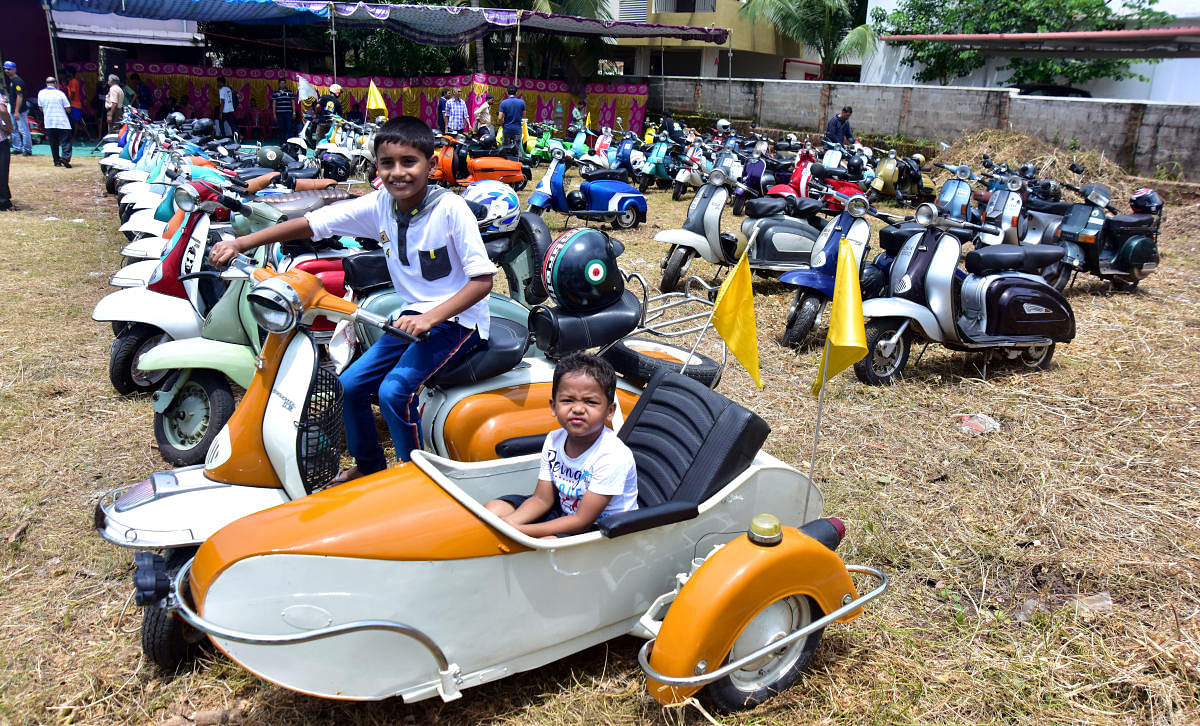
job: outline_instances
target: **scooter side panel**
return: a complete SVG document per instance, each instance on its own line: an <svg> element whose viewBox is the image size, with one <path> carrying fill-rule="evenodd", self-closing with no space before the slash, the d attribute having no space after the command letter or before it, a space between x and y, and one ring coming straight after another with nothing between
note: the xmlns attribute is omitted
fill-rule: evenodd
<svg viewBox="0 0 1200 726"><path fill-rule="evenodd" d="M937 320L929 309L911 301L900 298L888 297L863 301L863 316L867 319L893 317L903 318L911 320L913 325L928 339L935 342L939 342L943 340L941 329Z"/></svg>
<svg viewBox="0 0 1200 726"><path fill-rule="evenodd" d="M122 322L145 323L164 330L172 339L183 339L200 335L200 319L194 308L186 300L153 292L143 287L132 287L116 291L101 299L91 315L98 322L118 321Z"/></svg>
<svg viewBox="0 0 1200 726"><path fill-rule="evenodd" d="M173 340L156 346L139 358L138 367L143 370L208 369L219 371L243 388L248 387L256 371L255 357L248 346L239 345L198 337L181 340Z"/></svg>

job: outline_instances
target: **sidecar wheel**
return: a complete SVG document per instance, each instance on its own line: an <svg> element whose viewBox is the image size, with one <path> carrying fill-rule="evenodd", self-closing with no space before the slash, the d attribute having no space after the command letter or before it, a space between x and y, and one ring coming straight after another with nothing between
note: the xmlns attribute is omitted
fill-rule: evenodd
<svg viewBox="0 0 1200 726"><path fill-rule="evenodd" d="M665 293L675 291L690 265L691 261L695 254L692 249L684 247L677 247L671 254L665 266L660 286L660 291Z"/></svg>
<svg viewBox="0 0 1200 726"><path fill-rule="evenodd" d="M672 201L679 201L682 197L686 189L685 185L678 181L674 181L672 187Z"/></svg>
<svg viewBox="0 0 1200 726"><path fill-rule="evenodd" d="M813 328L821 310L823 301L815 295L810 294L807 290L799 289L796 293L782 338L782 344L787 347L797 347L806 340Z"/></svg>
<svg viewBox="0 0 1200 726"><path fill-rule="evenodd" d="M702 693L715 707L726 712L746 710L754 707L795 684L807 668L823 634L822 629L754 662L705 688ZM802 595L792 595L772 603L759 612L739 635L725 662L740 658L807 625L820 615L819 609L811 599Z"/></svg>
<svg viewBox="0 0 1200 726"><path fill-rule="evenodd" d="M697 352L689 361L689 350L656 341L640 338L628 338L616 343L601 355L627 380L642 384L649 380L658 369L666 368L675 372L681 371L685 362L690 363L682 374L711 388L717 386L722 371L719 363Z"/></svg>
<svg viewBox="0 0 1200 726"><path fill-rule="evenodd" d="M182 621L168 614L158 603L144 607L141 629L142 649L146 657L162 669L172 672L176 671L180 665L194 656L199 649L202 639L199 633ZM195 554L197 547L185 547L171 551L167 557L167 575L173 578L183 564Z"/></svg>
<svg viewBox="0 0 1200 726"><path fill-rule="evenodd" d="M139 392L146 392L157 388L169 373L164 370L142 371L136 365L141 356L155 346L170 339L170 336L154 326L142 323L127 326L111 343L109 373L111 382L117 392L123 395Z"/></svg>
<svg viewBox="0 0 1200 726"><path fill-rule="evenodd" d="M211 444L232 414L234 407L232 391L224 376L209 370L194 370L165 412L154 414L154 433L162 456L167 462L176 466L188 466L203 463Z"/></svg>
<svg viewBox="0 0 1200 726"><path fill-rule="evenodd" d="M909 355L911 343L910 336L906 331L889 355L879 350L880 344L894 335L903 322L898 318L871 319L865 326L865 335L868 354L854 365L856 375L861 382L870 385L892 385L901 378Z"/></svg>
<svg viewBox="0 0 1200 726"><path fill-rule="evenodd" d="M611 222L614 229L622 230L627 229L632 229L638 227L638 209L630 205L619 215L613 218Z"/></svg>

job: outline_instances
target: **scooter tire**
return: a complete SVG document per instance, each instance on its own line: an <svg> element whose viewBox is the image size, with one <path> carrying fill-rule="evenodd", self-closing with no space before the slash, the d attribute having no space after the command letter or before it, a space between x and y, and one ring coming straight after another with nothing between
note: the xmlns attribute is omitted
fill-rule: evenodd
<svg viewBox="0 0 1200 726"><path fill-rule="evenodd" d="M734 197L732 204L732 214L736 216L742 216L744 212L747 197L740 195Z"/></svg>
<svg viewBox="0 0 1200 726"><path fill-rule="evenodd" d="M647 174L643 174L638 181L638 188L640 192L645 193L649 188L652 181L651 177Z"/></svg>
<svg viewBox="0 0 1200 726"><path fill-rule="evenodd" d="M657 370L664 368L684 375L713 389L719 383L722 371L721 365L713 359L698 353L694 354L685 370L684 363L689 361L689 350L645 338L627 338L612 345L602 355L623 377L643 386Z"/></svg>
<svg viewBox="0 0 1200 726"><path fill-rule="evenodd" d="M1053 287L1059 292L1063 292L1066 288L1071 278L1073 269L1061 260L1043 269L1042 274L1047 283Z"/></svg>
<svg viewBox="0 0 1200 726"><path fill-rule="evenodd" d="M865 324L865 337L867 348L867 355L854 364L855 374L862 383L875 386L892 385L903 377L903 371L909 356L911 344L910 334L906 331L900 338L896 349L890 357L877 352L877 346L884 340L893 336L902 324L901 318L875 318Z"/></svg>
<svg viewBox="0 0 1200 726"><path fill-rule="evenodd" d="M521 180L521 181L514 183L510 185L514 191L519 192L523 191L527 185L527 180Z"/></svg>
<svg viewBox="0 0 1200 726"><path fill-rule="evenodd" d="M154 414L154 435L164 461L176 466L189 466L204 463L210 446L233 413L234 403L232 391L224 375L208 370L194 370L166 411Z"/></svg>
<svg viewBox="0 0 1200 726"><path fill-rule="evenodd" d="M147 658L163 670L173 673L185 662L192 658L199 650L203 639L189 625L169 614L165 608L156 603L144 607L141 628L142 649ZM194 556L197 547L182 547L168 553L166 573L172 579L187 560Z"/></svg>
<svg viewBox="0 0 1200 726"><path fill-rule="evenodd" d="M795 348L801 345L808 337L812 331L821 310L823 301L817 296L804 289L799 289L796 293L789 315L781 341L784 346L791 348Z"/></svg>
<svg viewBox="0 0 1200 726"><path fill-rule="evenodd" d="M621 214L613 218L611 222L613 228L618 230L633 229L637 227L639 223L638 210L631 206L625 209Z"/></svg>
<svg viewBox="0 0 1200 726"><path fill-rule="evenodd" d="M683 275L688 268L695 253L690 248L682 247L677 247L671 253L665 266L659 288L662 293L673 292L677 290Z"/></svg>
<svg viewBox="0 0 1200 726"><path fill-rule="evenodd" d="M757 706L794 685L808 668L813 655L823 636L821 629L757 662L752 667L737 671L705 687L701 692L701 697L717 709L726 712L744 711ZM820 609L810 597L798 594L786 597L769 604L760 611L751 622L763 618L779 621L772 630L781 629L790 632L805 626L821 616ZM739 657L769 643L765 642L741 644L741 638L761 633L762 629L748 626L740 635L730 652Z"/></svg>
<svg viewBox="0 0 1200 726"><path fill-rule="evenodd" d="M105 180L104 185L106 193L110 195L116 194L117 188L117 180L114 172L109 171L105 173Z"/></svg>
<svg viewBox="0 0 1200 726"><path fill-rule="evenodd" d="M109 370L110 380L115 390L123 396L138 392L146 392L156 389L168 375L168 371L158 371L142 372L137 367L137 362L141 355L155 346L169 339L168 335L158 328L144 323L136 323L127 327L115 337L111 345Z"/></svg>
<svg viewBox="0 0 1200 726"><path fill-rule="evenodd" d="M686 185L678 181L674 181L672 188L672 201L679 201L682 197L686 190Z"/></svg>
<svg viewBox="0 0 1200 726"><path fill-rule="evenodd" d="M541 159L538 157L530 157L528 162L531 169L535 169L539 167L541 163Z"/></svg>
<svg viewBox="0 0 1200 726"><path fill-rule="evenodd" d="M1044 370L1048 369L1055 350L1055 343L1047 344L1049 345L1022 349L1018 356L1018 361L1026 368L1032 370Z"/></svg>

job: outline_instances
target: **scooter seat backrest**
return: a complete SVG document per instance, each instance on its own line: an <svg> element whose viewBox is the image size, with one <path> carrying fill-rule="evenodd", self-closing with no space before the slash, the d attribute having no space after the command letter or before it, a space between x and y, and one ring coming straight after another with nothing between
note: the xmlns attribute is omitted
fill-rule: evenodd
<svg viewBox="0 0 1200 726"><path fill-rule="evenodd" d="M608 180L628 182L628 171L624 168L607 169L605 168L599 168L589 171L581 172L581 177L587 181Z"/></svg>
<svg viewBox="0 0 1200 726"><path fill-rule="evenodd" d="M641 322L642 310L640 301L633 292L626 290L617 302L605 308L581 314L565 312L558 308L538 305L530 310L528 327L533 334L535 345L550 358L557 359L569 353L609 344L629 334Z"/></svg>
<svg viewBox="0 0 1200 726"><path fill-rule="evenodd" d="M637 471L639 509L603 518L597 524L604 535L613 537L695 517L700 504L714 495L748 468L770 431L768 424L759 416L695 380L666 369L660 369L651 378L618 434L633 453Z"/></svg>
<svg viewBox="0 0 1200 726"><path fill-rule="evenodd" d="M1037 275L1047 266L1063 258L1064 248L1056 245L1037 245L1024 247L1012 245L995 245L967 253L965 260L965 267L968 273L981 276L1006 271L1019 271Z"/></svg>
<svg viewBox="0 0 1200 726"><path fill-rule="evenodd" d="M469 385L498 375L512 369L520 363L528 347L529 331L525 326L508 319L493 316L490 320L489 336L485 344L468 353L451 360L449 364L429 379L428 384L438 386Z"/></svg>
<svg viewBox="0 0 1200 726"><path fill-rule="evenodd" d="M368 295L379 290L393 287L383 250L378 250L348 256L342 259L344 274L344 285L354 291L356 298L360 301L364 301Z"/></svg>
<svg viewBox="0 0 1200 726"><path fill-rule="evenodd" d="M1026 208L1032 211L1063 216L1069 213L1073 205L1071 202L1057 202L1046 200L1030 195L1026 200Z"/></svg>
<svg viewBox="0 0 1200 726"><path fill-rule="evenodd" d="M261 201L269 204L280 212L286 215L289 220L299 218L308 212L338 201L350 198L350 194L344 189L325 189L289 193L285 194L266 194L255 197L254 201Z"/></svg>

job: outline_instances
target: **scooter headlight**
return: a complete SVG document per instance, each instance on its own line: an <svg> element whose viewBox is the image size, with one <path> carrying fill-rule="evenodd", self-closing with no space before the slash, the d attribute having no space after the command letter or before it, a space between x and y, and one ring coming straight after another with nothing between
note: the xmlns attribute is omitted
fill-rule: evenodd
<svg viewBox="0 0 1200 726"><path fill-rule="evenodd" d="M936 207L929 203L923 203L916 208L915 217L915 221L923 226L927 227L933 225L937 218L938 214Z"/></svg>
<svg viewBox="0 0 1200 726"><path fill-rule="evenodd" d="M565 156L565 151L561 148L553 148L551 151L551 155L553 159L561 161Z"/></svg>
<svg viewBox="0 0 1200 726"><path fill-rule="evenodd" d="M289 331L296 325L301 309L301 303L298 293L289 285L278 278L270 278L258 284L248 293L247 298L253 316L257 324L269 333L281 333Z"/></svg>
<svg viewBox="0 0 1200 726"><path fill-rule="evenodd" d="M1020 191L1022 184L1021 180L1016 176L1009 176L1005 183L1005 186L1007 190L1014 192Z"/></svg>
<svg viewBox="0 0 1200 726"><path fill-rule="evenodd" d="M968 165L960 165L956 167L955 174L956 178L965 181L969 181L972 173Z"/></svg>
<svg viewBox="0 0 1200 726"><path fill-rule="evenodd" d="M710 173L709 182L714 185L720 186L725 184L727 177L725 171L721 169L715 169Z"/></svg>
<svg viewBox="0 0 1200 726"><path fill-rule="evenodd" d="M860 218L866 215L869 208L869 203L866 197L860 194L856 194L847 201L845 206L847 213L856 218Z"/></svg>
<svg viewBox="0 0 1200 726"><path fill-rule="evenodd" d="M191 212L195 210L199 202L199 194L189 185L184 185L176 188L173 194L175 207L185 212Z"/></svg>

